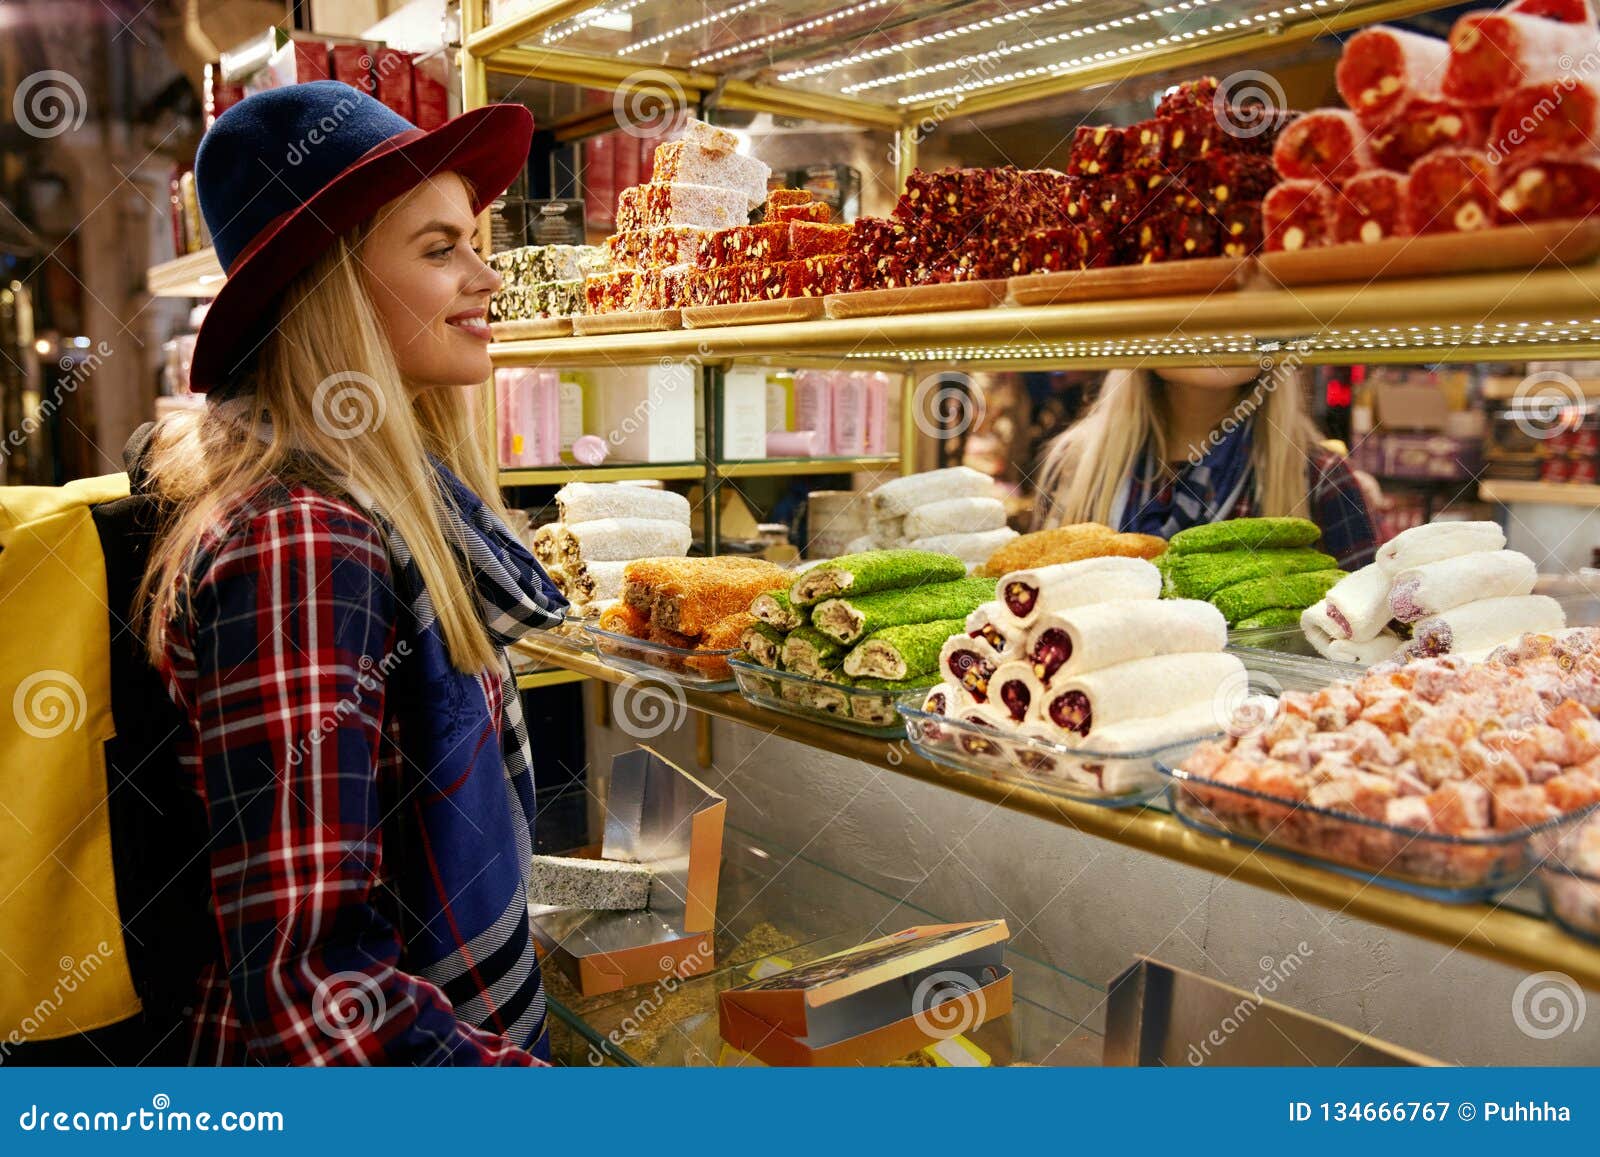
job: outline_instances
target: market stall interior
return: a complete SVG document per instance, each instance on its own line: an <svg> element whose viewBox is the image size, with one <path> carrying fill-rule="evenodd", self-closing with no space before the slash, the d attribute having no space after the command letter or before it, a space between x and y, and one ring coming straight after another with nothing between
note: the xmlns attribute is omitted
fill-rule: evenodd
<svg viewBox="0 0 1600 1157"><path fill-rule="evenodd" d="M1509 1005L1527 975L1559 975L1581 1000L1600 980L1600 603L1586 570L1600 558L1600 150L1600 25L1586 0L1519 0L1499 10L1400 0L970 3L583 3L464 3L452 76L462 108L521 99L540 120L529 171L481 221L479 242L501 274L485 426L530 548L574 604L567 626L519 645L524 691L582 681L588 769L556 812L602 828L608 756L657 743L729 801L727 854L716 958L636 1043L632 989L609 1001L556 993L575 1061L728 1064L744 986L904 926L1005 919L1011 1032L971 1037L987 1061L1095 1063L1110 979L1142 954L1245 988L1293 954L1315 962L1284 982L1283 1001L1442 1060L1560 1063L1600 1058L1600 1037L1521 1033ZM1358 473L1380 545L1370 565L1342 572L1314 522L1273 511L1156 537L1090 522L1036 530L1041 450L1088 407L1111 369L1256 366L1236 418L1249 420L1263 390L1301 390L1328 449ZM151 293L203 299L221 276L181 203L178 258L149 271ZM317 55L279 32L210 75L211 116L262 81L262 63ZM1506 999L1443 1028L1428 1014L1466 984ZM784 913L747 944L764 893L850 919ZM186 405L180 340L165 405ZM434 66L413 60L412 116Z"/></svg>

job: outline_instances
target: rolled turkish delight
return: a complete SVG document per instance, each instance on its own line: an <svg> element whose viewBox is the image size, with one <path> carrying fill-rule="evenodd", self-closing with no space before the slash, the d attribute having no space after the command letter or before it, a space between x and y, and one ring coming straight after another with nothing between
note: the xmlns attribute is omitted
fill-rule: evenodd
<svg viewBox="0 0 1600 1157"><path fill-rule="evenodd" d="M868 677L893 680L905 680L932 673L940 669L942 644L962 629L963 622L960 618L890 627L871 634L845 655L844 672L853 677Z"/></svg>
<svg viewBox="0 0 1600 1157"><path fill-rule="evenodd" d="M987 702L990 678L1003 661L1000 653L983 638L957 632L942 643L937 660L937 672L943 680L958 686L977 703Z"/></svg>
<svg viewBox="0 0 1600 1157"><path fill-rule="evenodd" d="M1012 722L1018 724L1039 719L1046 689L1026 661L1014 660L999 665L990 680L990 702L1007 712Z"/></svg>
<svg viewBox="0 0 1600 1157"><path fill-rule="evenodd" d="M947 582L966 577L966 569L960 560L951 556L916 550L898 549L865 552L844 556L811 567L795 580L790 589L791 600L796 607L810 607L826 598L844 594L859 595L935 582Z"/></svg>
<svg viewBox="0 0 1600 1157"><path fill-rule="evenodd" d="M1329 224L1329 239L1331 243L1371 243L1404 234L1403 214L1405 177L1400 173L1383 170L1375 170L1352 179L1331 197L1332 214Z"/></svg>
<svg viewBox="0 0 1600 1157"><path fill-rule="evenodd" d="M1496 112L1488 136L1491 160L1497 163L1515 162L1523 159L1590 151L1600 142L1600 90L1591 81L1563 78L1522 87L1510 94Z"/></svg>
<svg viewBox="0 0 1600 1157"><path fill-rule="evenodd" d="M1521 165L1509 167L1503 172L1498 204L1500 220L1531 222L1583 218L1600 212L1600 159L1593 157L1548 158L1529 158Z"/></svg>
<svg viewBox="0 0 1600 1157"><path fill-rule="evenodd" d="M1273 159L1279 175L1288 180L1309 179L1341 182L1374 165L1367 142L1368 132L1354 113L1343 109L1319 109L1303 115L1281 134L1274 150Z"/></svg>
<svg viewBox="0 0 1600 1157"><path fill-rule="evenodd" d="M1014 571L1004 574L995 587L1010 626L1027 628L1043 614L1098 603L1157 600L1161 591L1161 574L1154 565L1142 559L1121 557L1101 557Z"/></svg>
<svg viewBox="0 0 1600 1157"><path fill-rule="evenodd" d="M1218 695L1219 688L1234 686L1243 689L1246 679L1242 662L1233 654L1217 652L1166 655L1136 659L1058 681L1047 693L1043 716L1073 735L1093 742L1095 730L1132 720L1160 716L1217 698L1220 712L1226 711ZM1219 716L1216 724L1219 731L1227 721ZM1152 688L1161 688L1161 695L1152 695Z"/></svg>
<svg viewBox="0 0 1600 1157"><path fill-rule="evenodd" d="M1283 181L1269 191L1261 204L1264 247L1269 251L1295 251L1322 246L1328 243L1332 190L1320 181L1308 180Z"/></svg>
<svg viewBox="0 0 1600 1157"><path fill-rule="evenodd" d="M852 644L869 634L887 627L939 619L964 618L993 593L994 584L985 578L964 578L949 582L935 583L859 596L825 599L813 608L811 624L826 635L842 643Z"/></svg>
<svg viewBox="0 0 1600 1157"><path fill-rule="evenodd" d="M1434 151L1414 164L1406 180L1404 218L1407 229L1414 234L1441 232L1468 232L1487 228L1493 225L1497 208L1493 171L1485 155L1477 150L1451 150Z"/></svg>
<svg viewBox="0 0 1600 1157"><path fill-rule="evenodd" d="M781 668L784 633L765 622L758 621L747 626L741 636L739 644L742 649L758 665L771 669Z"/></svg>
<svg viewBox="0 0 1600 1157"><path fill-rule="evenodd" d="M1323 601L1326 613L1338 637L1357 642L1370 641L1382 631L1392 616L1389 607L1390 575L1373 562L1341 579L1327 591Z"/></svg>
<svg viewBox="0 0 1600 1157"><path fill-rule="evenodd" d="M1436 150L1446 148L1482 148L1489 140L1490 110L1441 99L1415 101L1373 129L1369 143L1375 162L1384 168L1405 173L1420 158Z"/></svg>
<svg viewBox="0 0 1600 1157"><path fill-rule="evenodd" d="M826 671L838 668L848 648L809 625L802 625L789 633L782 644L781 658L784 669L812 677L818 677Z"/></svg>
<svg viewBox="0 0 1600 1157"><path fill-rule="evenodd" d="M966 633L971 637L984 639L1002 659L1013 657L1022 643L1024 632L1012 625L1002 604L996 599L981 604L968 615L965 624Z"/></svg>
<svg viewBox="0 0 1600 1157"><path fill-rule="evenodd" d="M1537 579L1537 568L1532 559L1519 551L1502 550L1462 555L1412 568L1395 575L1388 596L1388 614L1399 622L1410 623L1481 599L1523 596L1532 593Z"/></svg>
<svg viewBox="0 0 1600 1157"><path fill-rule="evenodd" d="M1596 22L1596 14L1589 0L1515 0L1503 10L1573 24L1593 26Z"/></svg>
<svg viewBox="0 0 1600 1157"><path fill-rule="evenodd" d="M1480 10L1459 17L1450 34L1450 55L1442 86L1443 96L1482 107L1497 105L1518 88L1574 72L1580 59L1595 49L1596 39L1593 28L1578 29L1560 22L1510 11Z"/></svg>
<svg viewBox="0 0 1600 1157"><path fill-rule="evenodd" d="M803 624L806 620L806 616L792 606L787 587L765 592L754 599L749 608L759 621L769 624L781 632L788 632Z"/></svg>
<svg viewBox="0 0 1600 1157"><path fill-rule="evenodd" d="M683 495L668 490L622 483L599 483L571 482L562 487L554 495L559 522L569 525L606 518L655 518L677 521L687 526L690 522L690 505Z"/></svg>
<svg viewBox="0 0 1600 1157"><path fill-rule="evenodd" d="M1500 551L1507 542L1505 533L1496 522L1485 520L1469 522L1452 521L1427 523L1401 532L1378 549L1375 562L1387 573L1393 575L1440 560L1480 551Z"/></svg>
<svg viewBox="0 0 1600 1157"><path fill-rule="evenodd" d="M1089 605L1048 613L1029 633L1027 651L1032 672L1047 686L1064 675L1074 675L1153 655L1221 651L1227 643L1227 625L1220 611L1209 603L1191 599L1164 599L1146 602L1124 602Z"/></svg>
<svg viewBox="0 0 1600 1157"><path fill-rule="evenodd" d="M1547 596L1527 595L1479 600L1420 620L1413 627L1412 641L1403 650L1408 657L1429 657L1449 653L1472 653L1484 651L1527 633L1553 633L1565 627L1565 617L1559 602Z"/></svg>
<svg viewBox="0 0 1600 1157"><path fill-rule="evenodd" d="M748 205L744 191L689 183L652 183L627 187L619 196L616 215L616 225L619 232L669 226L694 226L716 229L742 224L748 220Z"/></svg>
<svg viewBox="0 0 1600 1157"><path fill-rule="evenodd" d="M1414 100L1438 97L1450 48L1444 40L1378 24L1362 31L1345 43L1336 70L1336 82L1341 98L1363 121L1374 124L1385 120Z"/></svg>

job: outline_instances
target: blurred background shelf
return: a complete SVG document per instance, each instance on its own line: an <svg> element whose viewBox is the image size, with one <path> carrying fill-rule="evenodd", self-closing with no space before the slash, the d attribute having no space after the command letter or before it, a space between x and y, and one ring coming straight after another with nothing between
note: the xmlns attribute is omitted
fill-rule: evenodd
<svg viewBox="0 0 1600 1157"><path fill-rule="evenodd" d="M213 249L207 248L148 268L146 278L147 291L153 296L179 298L210 298L219 291L226 278Z"/></svg>
<svg viewBox="0 0 1600 1157"><path fill-rule="evenodd" d="M570 482L615 482L645 480L679 480L704 478L706 466L697 462L636 463L591 467L576 465L564 465L536 468L503 468L498 472L502 486L560 485Z"/></svg>
<svg viewBox="0 0 1600 1157"><path fill-rule="evenodd" d="M1509 503L1539 503L1583 507L1600 507L1600 485L1587 484L1485 479L1479 483L1479 496L1484 502Z"/></svg>

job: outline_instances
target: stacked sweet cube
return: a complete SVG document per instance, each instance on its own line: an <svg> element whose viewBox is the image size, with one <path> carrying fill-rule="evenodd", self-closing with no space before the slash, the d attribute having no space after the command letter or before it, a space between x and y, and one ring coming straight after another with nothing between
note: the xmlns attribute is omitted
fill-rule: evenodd
<svg viewBox="0 0 1600 1157"><path fill-rule="evenodd" d="M673 308L687 303L686 287L692 260L706 234L746 224L750 212L765 201L769 169L763 162L737 151L737 139L727 131L690 118L683 137L656 148L650 183L626 187L619 195L616 217L617 232L604 243L611 262L610 271L588 278L584 288L589 311L599 313Z"/></svg>
<svg viewBox="0 0 1600 1157"><path fill-rule="evenodd" d="M1269 153L1296 114L1262 107L1237 107L1219 99L1217 80L1207 77L1179 85L1162 98L1154 117L1125 128L1089 124L1076 129L1068 165L1070 187L1067 212L1088 257L1086 264L1136 264L1204 257L1248 255L1260 247L1260 200L1275 180Z"/></svg>
<svg viewBox="0 0 1600 1157"><path fill-rule="evenodd" d="M488 310L490 322L565 316L584 312L584 278L607 268L608 261L605 251L597 246L537 245L506 250L492 255L487 263L503 276L502 286L490 299Z"/></svg>
<svg viewBox="0 0 1600 1157"><path fill-rule="evenodd" d="M685 286L687 304L712 305L820 295L831 291L831 268L847 242L850 227L831 223L829 205L815 200L807 190L779 189L767 193L765 217L761 222L701 234Z"/></svg>
<svg viewBox="0 0 1600 1157"><path fill-rule="evenodd" d="M1370 243L1396 236L1473 231L1500 224L1581 218L1600 210L1600 91L1584 73L1600 48L1600 36L1589 0L1518 0L1503 9L1469 12L1458 19L1447 41L1381 25L1369 28L1346 43L1335 76L1347 109L1316 109L1283 134L1273 155L1280 180L1262 204L1267 249L1291 251L1331 244Z"/></svg>

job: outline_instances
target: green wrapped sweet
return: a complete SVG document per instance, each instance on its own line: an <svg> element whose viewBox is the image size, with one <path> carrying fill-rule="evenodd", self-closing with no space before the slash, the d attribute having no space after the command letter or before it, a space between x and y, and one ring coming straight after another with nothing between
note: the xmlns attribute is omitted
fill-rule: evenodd
<svg viewBox="0 0 1600 1157"><path fill-rule="evenodd" d="M790 632L785 638L781 654L784 669L815 678L821 677L823 673L838 667L847 648L842 644L824 635L813 626L803 625Z"/></svg>
<svg viewBox="0 0 1600 1157"><path fill-rule="evenodd" d="M758 665L773 669L781 668L782 663L782 649L786 634L768 623L759 621L745 629L740 639L740 648Z"/></svg>
<svg viewBox="0 0 1600 1157"><path fill-rule="evenodd" d="M965 563L953 556L929 551L906 549L870 551L846 555L812 567L797 578L790 588L791 600L796 607L811 607L824 599L845 594L860 595L881 591L951 581L966 577Z"/></svg>
<svg viewBox="0 0 1600 1157"><path fill-rule="evenodd" d="M937 671L940 651L948 638L965 632L965 618L955 618L924 623L889 627L868 636L847 653L843 669L850 676L896 680L906 680Z"/></svg>
<svg viewBox="0 0 1600 1157"><path fill-rule="evenodd" d="M1339 570L1322 570L1283 576L1274 576L1252 580L1227 587L1217 592L1210 600L1232 625L1270 608L1293 608L1301 610L1317 602L1337 583L1347 576Z"/></svg>
<svg viewBox="0 0 1600 1157"><path fill-rule="evenodd" d="M978 577L862 595L826 599L812 607L811 624L826 635L842 643L853 644L870 634L887 627L952 618L963 619L984 602L994 600L995 579Z"/></svg>
<svg viewBox="0 0 1600 1157"><path fill-rule="evenodd" d="M939 682L936 672L904 680L892 680L870 677L856 679L854 686L857 691L877 691L883 694L856 694L851 697L851 714L856 720L874 726L888 726L899 722L900 717L896 708L896 699L905 692L923 691Z"/></svg>
<svg viewBox="0 0 1600 1157"><path fill-rule="evenodd" d="M1290 517L1240 518L1194 527L1175 533L1169 541L1168 550L1179 554L1199 552L1298 548L1309 546L1320 538L1321 532L1317 524L1306 519Z"/></svg>
<svg viewBox="0 0 1600 1157"><path fill-rule="evenodd" d="M1303 608L1284 607L1286 608L1268 608L1242 619L1233 626L1238 630L1265 629L1299 626Z"/></svg>
<svg viewBox="0 0 1600 1157"><path fill-rule="evenodd" d="M1244 551L1201 552L1162 556L1169 560L1164 569L1164 586L1170 589L1170 597L1200 599L1207 599L1223 588L1255 579L1313 571L1337 569L1336 560L1322 552L1305 548Z"/></svg>
<svg viewBox="0 0 1600 1157"><path fill-rule="evenodd" d="M791 602L788 590L780 588L757 596L748 609L758 620L775 628L781 632L788 632L808 622L806 613L795 608Z"/></svg>

